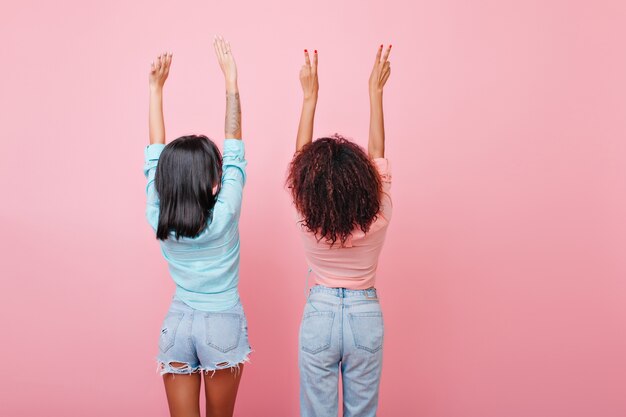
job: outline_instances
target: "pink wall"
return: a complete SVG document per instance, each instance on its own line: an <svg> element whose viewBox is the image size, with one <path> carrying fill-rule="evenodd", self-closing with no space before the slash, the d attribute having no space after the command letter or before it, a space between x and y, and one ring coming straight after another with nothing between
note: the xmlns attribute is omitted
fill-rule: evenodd
<svg viewBox="0 0 626 417"><path fill-rule="evenodd" d="M242 223L242 295L249 320L254 362L245 369L237 411L238 416L297 416L297 332L304 296L305 265L282 183L293 146L300 101L298 74L303 48L319 49L321 87L316 136L340 131L365 145L368 123L367 80L376 45L393 42L392 74L386 95L387 150L394 167L394 219L381 260L379 283L387 327L380 415L444 417L626 416L626 221L626 143L626 4L622 1L465 1L459 0L375 2L326 0L305 4L272 0L248 2L79 1L49 2L23 1L0 5L0 102L1 274L2 312L0 416L166 416L166 401L154 361L159 326L173 289L157 245L144 219L142 152L147 140L147 63L165 48L176 53L165 97L168 138L199 131L221 140L224 107L221 75L209 43L215 32L230 37L239 64L249 171Z"/></svg>

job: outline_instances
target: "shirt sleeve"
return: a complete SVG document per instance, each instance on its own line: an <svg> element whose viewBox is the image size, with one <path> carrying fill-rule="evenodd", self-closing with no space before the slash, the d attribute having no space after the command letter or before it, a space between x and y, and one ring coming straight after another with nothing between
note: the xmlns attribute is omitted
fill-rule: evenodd
<svg viewBox="0 0 626 417"><path fill-rule="evenodd" d="M242 202L243 188L246 181L246 170L247 162L245 158L245 152L243 140L233 139L226 139L224 143L224 150L222 158L222 175L221 188L216 205L221 205L237 217L239 216Z"/></svg>
<svg viewBox="0 0 626 417"><path fill-rule="evenodd" d="M383 193L381 199L381 214L388 222L391 218L392 212L392 203L390 191L391 189L392 178L390 165L388 159L384 158L374 158L373 161L376 167L381 179L382 185L382 189Z"/></svg>
<svg viewBox="0 0 626 417"><path fill-rule="evenodd" d="M159 198L154 183L157 166L160 155L166 145L163 144L154 144L146 146L144 153L144 174L147 180L146 191L147 196L146 215L148 222L155 231L158 225L159 209Z"/></svg>

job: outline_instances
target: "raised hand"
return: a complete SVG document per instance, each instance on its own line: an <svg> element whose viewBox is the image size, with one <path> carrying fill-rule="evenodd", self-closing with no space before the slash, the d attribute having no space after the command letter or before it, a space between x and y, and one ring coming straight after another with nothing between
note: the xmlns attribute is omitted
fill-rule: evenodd
<svg viewBox="0 0 626 417"><path fill-rule="evenodd" d="M305 64L301 68L299 78L303 91L304 99L316 99L318 94L319 87L317 71L318 63L318 55L317 50L314 51L312 64L311 62L308 51L304 49Z"/></svg>
<svg viewBox="0 0 626 417"><path fill-rule="evenodd" d="M150 91L149 114L149 130L150 144L165 144L165 130L162 101L164 83L167 79L172 60L172 52L160 54L151 64L149 78Z"/></svg>
<svg viewBox="0 0 626 417"><path fill-rule="evenodd" d="M167 52L158 56L155 61L152 62L150 69L149 80L149 84L152 89L162 89L164 84L168 77L173 55L171 52L167 53Z"/></svg>
<svg viewBox="0 0 626 417"><path fill-rule="evenodd" d="M382 93L384 87L390 74L390 61L388 60L391 50L391 46L390 44L383 56L383 45L380 45L377 52L375 62L369 80L369 90L370 94L375 93Z"/></svg>
<svg viewBox="0 0 626 417"><path fill-rule="evenodd" d="M224 40L222 36L216 36L213 43L218 62L224 75L226 87L226 105L225 128L225 137L231 139L241 139L242 135L241 120L241 110L240 99L237 81L237 66L231 50L230 43Z"/></svg>
<svg viewBox="0 0 626 417"><path fill-rule="evenodd" d="M227 88L237 87L237 68L235 60L231 50L230 43L221 36L216 36L213 43L216 55L221 69L224 75Z"/></svg>
<svg viewBox="0 0 626 417"><path fill-rule="evenodd" d="M387 49L383 55L383 45L380 45L377 52L375 62L369 80L370 110L370 122L368 152L371 158L383 158L385 154L385 138L383 108L383 89L390 75L390 62L388 59L391 49L391 44Z"/></svg>
<svg viewBox="0 0 626 417"><path fill-rule="evenodd" d="M304 146L312 141L314 118L317 101L319 85L317 72L318 56L317 50L314 51L313 62L311 62L308 51L304 50L305 63L301 68L299 76L303 92L303 101L301 114L296 141L296 151L300 151Z"/></svg>

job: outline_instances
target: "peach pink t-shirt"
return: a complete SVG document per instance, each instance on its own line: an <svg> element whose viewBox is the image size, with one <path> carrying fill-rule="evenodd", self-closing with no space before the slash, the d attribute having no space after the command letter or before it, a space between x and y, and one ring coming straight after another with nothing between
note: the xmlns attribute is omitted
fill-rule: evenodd
<svg viewBox="0 0 626 417"><path fill-rule="evenodd" d="M392 213L392 203L390 194L391 182L391 174L388 160L384 158L375 158L373 161L379 173L382 183L381 209L376 220L371 225L369 231L365 233L359 229L355 229L343 246L336 243L333 247L324 240L318 241L314 233L310 232L298 221L304 245L306 259L316 283L327 287L357 289L365 289L375 286L376 273L379 255L383 246L386 233Z"/></svg>

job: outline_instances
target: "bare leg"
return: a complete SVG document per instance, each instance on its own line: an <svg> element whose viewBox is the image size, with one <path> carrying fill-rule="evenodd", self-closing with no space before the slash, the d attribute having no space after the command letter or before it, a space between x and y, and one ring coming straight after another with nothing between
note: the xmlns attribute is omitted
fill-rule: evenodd
<svg viewBox="0 0 626 417"><path fill-rule="evenodd" d="M205 386L206 406L207 417L232 417L233 415L237 393L243 370L243 364L239 364L239 370L230 368L218 370L214 373L210 371L204 375Z"/></svg>
<svg viewBox="0 0 626 417"><path fill-rule="evenodd" d="M163 375L164 383L171 417L200 417L199 397L201 382L201 377L199 373L185 374L173 374L169 373ZM185 366L185 364L173 362L170 366L177 367Z"/></svg>

